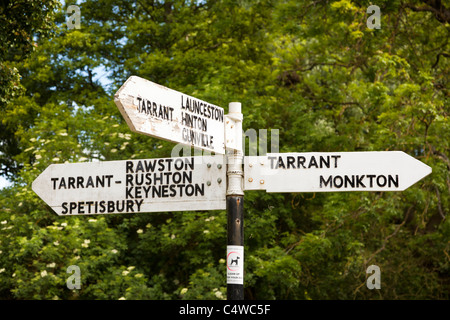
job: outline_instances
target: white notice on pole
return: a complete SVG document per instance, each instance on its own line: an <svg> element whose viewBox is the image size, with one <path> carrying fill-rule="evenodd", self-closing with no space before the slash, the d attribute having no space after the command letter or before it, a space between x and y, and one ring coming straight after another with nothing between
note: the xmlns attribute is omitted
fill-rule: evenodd
<svg viewBox="0 0 450 320"><path fill-rule="evenodd" d="M224 109L220 107L136 76L131 76L115 94L114 100L127 123L132 131L152 136L158 138L214 152L218 154L225 154L224 137L225 133L224 118Z"/></svg>
<svg viewBox="0 0 450 320"><path fill-rule="evenodd" d="M228 245L227 248L227 258L226 262L227 268L227 284L238 284L243 285L244 273L244 246Z"/></svg>

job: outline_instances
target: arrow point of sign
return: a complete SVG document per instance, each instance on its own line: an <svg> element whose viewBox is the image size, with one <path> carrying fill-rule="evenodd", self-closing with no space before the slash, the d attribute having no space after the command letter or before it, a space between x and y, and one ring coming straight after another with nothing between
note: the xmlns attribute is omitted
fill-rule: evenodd
<svg viewBox="0 0 450 320"><path fill-rule="evenodd" d="M432 173L432 168L421 161L409 155L402 151L403 158L402 165L408 169L408 181L406 185L400 190L402 191L408 188L416 183L420 180Z"/></svg>
<svg viewBox="0 0 450 320"><path fill-rule="evenodd" d="M51 165L45 169L32 183L32 189L43 201L47 203L49 199L47 198L48 191L46 191L47 187L45 185L45 178L48 174L49 169L50 170Z"/></svg>

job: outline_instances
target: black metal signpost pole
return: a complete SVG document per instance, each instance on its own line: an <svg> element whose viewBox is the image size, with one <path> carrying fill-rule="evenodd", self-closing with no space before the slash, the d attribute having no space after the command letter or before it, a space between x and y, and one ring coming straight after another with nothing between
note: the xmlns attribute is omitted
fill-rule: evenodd
<svg viewBox="0 0 450 320"><path fill-rule="evenodd" d="M244 196L238 195L231 195L227 197L227 212L228 218L227 229L228 233L227 246L244 246L243 222L244 212L243 208L244 206ZM227 284L227 300L244 300L244 288L243 284ZM237 263L244 263L244 261L237 260Z"/></svg>
<svg viewBox="0 0 450 320"><path fill-rule="evenodd" d="M242 131L242 116L240 103L235 102L229 104L229 113L226 120L231 122L229 134L225 139L236 141L235 149L227 151L227 194L226 198L227 218L227 257L226 261L227 271L227 300L244 300L244 234L243 230L244 210L243 171Z"/></svg>

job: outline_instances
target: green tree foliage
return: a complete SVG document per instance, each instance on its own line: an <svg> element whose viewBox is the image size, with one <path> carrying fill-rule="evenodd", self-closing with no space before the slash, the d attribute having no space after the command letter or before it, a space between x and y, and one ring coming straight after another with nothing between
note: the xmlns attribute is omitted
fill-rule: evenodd
<svg viewBox="0 0 450 320"><path fill-rule="evenodd" d="M226 297L225 265L226 215L224 211L59 217L34 194L30 183L51 163L80 162L169 157L174 144L130 132L113 101L113 95L130 75L137 75L226 108L230 101L242 101L245 129L280 129L280 152L401 150L430 165L434 173L403 192L359 192L315 194L269 194L259 191L245 192L245 296L249 299L449 299L450 225L448 217L450 208L449 33L450 6L439 1L333 1L259 0L155 1L101 0L80 2L81 29L67 29L65 7L54 13L55 24L51 38L36 39L35 51L22 59L31 40L26 36L16 44L21 58L7 60L11 80L2 81L2 128L8 128L7 136L2 136L2 153L20 165L12 187L0 191L0 299L222 299ZM72 264L81 268L81 289L71 291L66 287L67 269ZM375 263L381 270L381 290L368 290L366 268ZM370 3L381 8L381 29L369 29L366 24ZM8 30L21 21L2 12L1 38L11 42ZM37 25L52 23L42 11L30 7ZM15 142L15 150L5 149L5 138ZM35 25L27 34L40 33Z"/></svg>
<svg viewBox="0 0 450 320"><path fill-rule="evenodd" d="M8 105L11 101L25 92L20 82L20 75L15 64L22 62L30 53L34 51L37 41L42 38L49 35L52 32L54 12L58 5L57 0L47 1L3 1L0 5L0 43L2 44L0 48L0 112L3 114L9 112ZM15 133L15 126L9 122L2 119L0 123L0 174L5 175L10 175L17 172L20 165L14 160L14 156L18 155L20 151ZM26 117L28 121L27 125L31 124L28 114Z"/></svg>

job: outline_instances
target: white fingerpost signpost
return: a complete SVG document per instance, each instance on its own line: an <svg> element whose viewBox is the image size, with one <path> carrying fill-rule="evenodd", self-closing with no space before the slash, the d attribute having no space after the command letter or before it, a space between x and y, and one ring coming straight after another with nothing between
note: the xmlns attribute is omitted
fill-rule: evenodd
<svg viewBox="0 0 450 320"><path fill-rule="evenodd" d="M201 210L227 210L227 299L232 300L244 300L244 190L264 190L268 192L326 192L359 191L403 191L432 172L430 167L401 151L277 153L270 153L264 156L243 156L242 116L240 102L229 103L229 112L226 116L222 108L136 76L131 76L115 94L114 101L132 131L216 153L212 156L193 156L166 158L62 164L52 164L35 179L32 185L34 192L59 215L84 215Z"/></svg>

